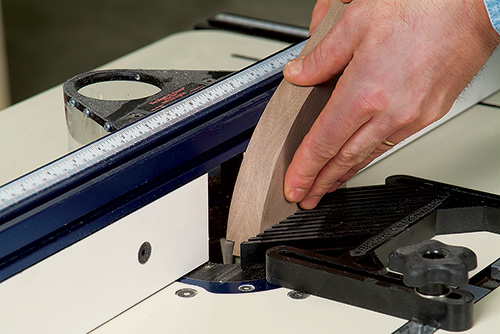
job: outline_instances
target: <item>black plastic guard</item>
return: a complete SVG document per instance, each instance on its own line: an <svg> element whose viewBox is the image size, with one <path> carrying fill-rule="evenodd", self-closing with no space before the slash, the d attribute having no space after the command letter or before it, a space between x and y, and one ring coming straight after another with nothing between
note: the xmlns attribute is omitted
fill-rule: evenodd
<svg viewBox="0 0 500 334"><path fill-rule="evenodd" d="M448 295L435 297L423 296L403 284L401 275L387 270L388 255L399 247L415 244L440 234L485 231L500 234L500 197L494 195L436 182L405 176L392 176L387 179L385 185L342 189L326 196L314 210L301 210L264 232L242 244L242 266L245 271L265 270L269 283L339 301L410 320L414 319L443 329L456 331L465 330L472 326L473 295L461 289L453 289Z"/></svg>

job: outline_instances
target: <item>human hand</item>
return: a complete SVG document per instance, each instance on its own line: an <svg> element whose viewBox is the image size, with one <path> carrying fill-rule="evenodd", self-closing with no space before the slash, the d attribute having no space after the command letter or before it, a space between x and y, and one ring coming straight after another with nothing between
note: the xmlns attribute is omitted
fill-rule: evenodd
<svg viewBox="0 0 500 334"><path fill-rule="evenodd" d="M304 86L320 84L342 73L328 102L297 150L285 176L285 197L292 202L299 202L300 206L306 209L314 208L325 193L333 191L379 155L391 148L384 141L398 143L442 117L448 112L457 97L484 64L499 43L500 37L492 27L482 0L419 0L402 2L397 0L354 0L348 6L342 18L320 43L305 57L291 62L285 67L284 76L291 83ZM326 12L332 0L318 0L311 22L311 32Z"/></svg>

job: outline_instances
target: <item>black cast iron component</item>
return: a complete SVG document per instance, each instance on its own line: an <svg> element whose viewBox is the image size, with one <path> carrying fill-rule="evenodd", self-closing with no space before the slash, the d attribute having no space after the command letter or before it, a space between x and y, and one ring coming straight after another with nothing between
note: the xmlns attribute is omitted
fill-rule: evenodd
<svg viewBox="0 0 500 334"><path fill-rule="evenodd" d="M65 83L63 87L65 102L71 104L104 128L109 132L120 129L161 109L183 97L188 95L232 73L228 71L169 70L113 69L88 72L74 76ZM146 83L158 87L159 91L152 95L140 98L127 100L107 100L89 97L80 93L80 89L93 84L113 81L126 81Z"/></svg>
<svg viewBox="0 0 500 334"><path fill-rule="evenodd" d="M500 197L494 195L436 182L405 176L394 176L387 179L385 185L366 187L342 189L326 196L316 209L308 211L301 210L264 232L242 244L242 270L254 272L264 270L269 283L312 294L410 320L414 319L428 325L454 331L466 330L472 326L473 303L476 296L465 289L451 286L449 292L433 296L425 295L404 284L402 275L387 269L389 254L399 248L418 243L441 234L482 231L500 234ZM486 277L485 281L493 282L492 277ZM486 276L491 271L481 271ZM458 285L454 280L450 285Z"/></svg>

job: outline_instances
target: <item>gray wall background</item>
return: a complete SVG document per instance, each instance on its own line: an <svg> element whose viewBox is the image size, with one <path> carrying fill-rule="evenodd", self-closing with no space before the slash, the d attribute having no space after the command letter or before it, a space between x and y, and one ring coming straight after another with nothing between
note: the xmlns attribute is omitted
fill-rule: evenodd
<svg viewBox="0 0 500 334"><path fill-rule="evenodd" d="M4 26L12 101L17 102L63 82L73 75L90 70L173 33L192 29L195 24L204 22L210 17L221 12L227 12L307 27L315 0L122 0L37 0L2 0Z"/></svg>

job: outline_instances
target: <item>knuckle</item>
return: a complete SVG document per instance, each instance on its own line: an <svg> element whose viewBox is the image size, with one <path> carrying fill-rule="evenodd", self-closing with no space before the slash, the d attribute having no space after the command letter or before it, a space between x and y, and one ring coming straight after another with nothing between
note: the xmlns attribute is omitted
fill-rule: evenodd
<svg viewBox="0 0 500 334"><path fill-rule="evenodd" d="M311 153L312 156L317 158L325 162L329 160L333 157L337 155L338 151L337 148L330 143L326 140L319 138L311 139L306 137L306 142L305 144L307 148Z"/></svg>
<svg viewBox="0 0 500 334"><path fill-rule="evenodd" d="M325 68L325 65L329 63L329 60L334 50L332 50L331 43L324 42L317 45L309 54L304 57L304 68L307 69L311 68L312 69L318 69Z"/></svg>
<svg viewBox="0 0 500 334"><path fill-rule="evenodd" d="M384 92L381 88L375 87L364 87L359 93L357 100L356 98L355 106L354 110L360 115L357 116L364 116L373 115L381 112L385 110L389 107L390 103L390 96Z"/></svg>
<svg viewBox="0 0 500 334"><path fill-rule="evenodd" d="M299 167L294 170L295 174L293 178L293 185L295 188L302 189L306 190L309 189L315 178L315 175L311 174L310 171L304 168Z"/></svg>
<svg viewBox="0 0 500 334"><path fill-rule="evenodd" d="M420 115L418 111L414 110L406 110L408 111L401 112L397 114L392 121L400 128L404 127L413 123L418 119Z"/></svg>
<svg viewBox="0 0 500 334"><path fill-rule="evenodd" d="M346 147L339 152L337 156L338 161L341 166L345 168L349 168L356 165L360 163L364 160L365 156L362 151L354 147Z"/></svg>

